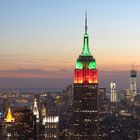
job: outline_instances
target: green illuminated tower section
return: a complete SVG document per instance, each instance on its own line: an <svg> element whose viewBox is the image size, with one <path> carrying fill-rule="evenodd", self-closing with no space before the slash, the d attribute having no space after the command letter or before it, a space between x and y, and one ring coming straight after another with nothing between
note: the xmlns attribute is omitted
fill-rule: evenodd
<svg viewBox="0 0 140 140"><path fill-rule="evenodd" d="M98 71L96 68L96 62L92 55L91 54L89 48L89 43L88 45L89 39L87 31L87 15L86 13L85 24L85 32L84 37L83 48L82 52L79 56L76 63L76 67L74 71L74 87L73 91L74 95L73 94L74 114L74 126L73 124L74 132L74 140L96 140L97 138L97 123L98 119L97 116L98 111L97 106L98 84Z"/></svg>
<svg viewBox="0 0 140 140"><path fill-rule="evenodd" d="M86 13L85 24L85 32L84 37L83 48L82 52L77 60L76 64L76 68L74 72L74 83L92 83L97 84L98 82L98 78L96 66L96 62L94 58L93 57L90 52L89 47L88 39L89 39L87 31L87 15Z"/></svg>

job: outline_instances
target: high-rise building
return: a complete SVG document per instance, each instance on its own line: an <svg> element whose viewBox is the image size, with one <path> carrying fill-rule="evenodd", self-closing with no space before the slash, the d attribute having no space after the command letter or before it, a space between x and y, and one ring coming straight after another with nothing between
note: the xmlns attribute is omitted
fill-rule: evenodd
<svg viewBox="0 0 140 140"><path fill-rule="evenodd" d="M46 105L44 104L42 104L41 115L43 117L45 117L47 113L46 109Z"/></svg>
<svg viewBox="0 0 140 140"><path fill-rule="evenodd" d="M8 111L5 117L5 122L4 120L5 124L5 127L3 129L3 134L7 139L12 137L12 132L10 131L13 126L14 126L15 122L15 117L14 119L13 115L11 111L11 109L9 106Z"/></svg>
<svg viewBox="0 0 140 140"><path fill-rule="evenodd" d="M4 134L7 139L15 139L13 140L22 139L32 139L33 137L33 124L32 111L26 108L15 108L14 106L13 111L11 112L12 111L9 107L8 112L5 118L5 123L6 129L3 131L5 131L4 133L6 134ZM13 113L13 114L11 113L14 112Z"/></svg>
<svg viewBox="0 0 140 140"><path fill-rule="evenodd" d="M137 72L134 68L134 66L130 72L130 86L131 98L131 102L135 101L134 100L134 98L137 93L136 82Z"/></svg>
<svg viewBox="0 0 140 140"><path fill-rule="evenodd" d="M114 81L110 83L110 101L113 102L118 102L118 96L116 88L116 83Z"/></svg>
<svg viewBox="0 0 140 140"><path fill-rule="evenodd" d="M10 107L9 107L5 120L6 123L15 122L15 119L12 114Z"/></svg>
<svg viewBox="0 0 140 140"><path fill-rule="evenodd" d="M59 116L47 116L46 119L44 127L45 125L44 130L44 131L42 135L42 140L59 140Z"/></svg>
<svg viewBox="0 0 140 140"><path fill-rule="evenodd" d="M39 112L37 102L36 98L34 99L33 110L33 115L35 115L38 123L39 119Z"/></svg>
<svg viewBox="0 0 140 140"><path fill-rule="evenodd" d="M125 94L125 99L127 103L130 103L131 101L131 90L129 89L125 89L125 93L124 96Z"/></svg>
<svg viewBox="0 0 140 140"><path fill-rule="evenodd" d="M4 115L4 100L0 98L0 124L1 126Z"/></svg>
<svg viewBox="0 0 140 140"><path fill-rule="evenodd" d="M133 108L134 112L133 110L134 113L133 113L135 116L135 118L139 118L140 114L140 94L139 93L135 96L134 101L134 110Z"/></svg>
<svg viewBox="0 0 140 140"><path fill-rule="evenodd" d="M83 50L81 54L79 56L76 63L76 67L74 71L74 90L73 94L74 108L74 140L93 140L97 139L98 133L98 107L97 103L98 97L98 71L96 68L96 62L94 58L91 54L89 48L89 43L88 41L89 39L87 31L87 14L86 12L85 23L85 30L84 39Z"/></svg>
<svg viewBox="0 0 140 140"><path fill-rule="evenodd" d="M106 88L102 87L103 88L99 88L98 91L98 98L99 100L98 99L99 103L99 107L101 108L102 105L106 97Z"/></svg>

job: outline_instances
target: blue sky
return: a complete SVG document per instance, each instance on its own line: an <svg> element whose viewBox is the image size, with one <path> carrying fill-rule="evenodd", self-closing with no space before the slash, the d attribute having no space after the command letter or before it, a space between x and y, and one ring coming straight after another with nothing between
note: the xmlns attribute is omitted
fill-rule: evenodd
<svg viewBox="0 0 140 140"><path fill-rule="evenodd" d="M69 79L73 76L72 72L75 66L75 62L82 49L84 29L84 13L86 9L88 13L88 30L90 41L90 50L96 59L98 68L101 71L112 71L110 72L129 71L131 68L131 64L135 65L136 69L139 70L140 59L139 55L140 49L140 7L140 0L64 0L0 0L0 77L13 78L24 78L22 77L31 78L65 78ZM49 76L47 72L44 76L44 71L49 72ZM109 80L113 80L113 77Z"/></svg>

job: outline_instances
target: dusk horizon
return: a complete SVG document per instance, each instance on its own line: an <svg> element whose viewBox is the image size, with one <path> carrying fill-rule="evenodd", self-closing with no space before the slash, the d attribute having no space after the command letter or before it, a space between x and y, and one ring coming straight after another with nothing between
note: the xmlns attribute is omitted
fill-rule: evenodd
<svg viewBox="0 0 140 140"><path fill-rule="evenodd" d="M57 77L59 78L54 78L40 77L20 77L16 78L12 77L11 78L7 77L1 77L0 80L0 88L66 88L67 85L71 85L73 82L73 70L72 70L67 73L68 72L65 72L67 76L63 78ZM117 85L117 89L127 89L129 86L129 80L130 72L128 71L99 71L99 82L100 82L99 86L102 87L110 88L110 83L113 81L115 81ZM140 80L138 79L137 78L137 82L138 86L140 84ZM140 72L136 73L139 75L140 75Z"/></svg>
<svg viewBox="0 0 140 140"><path fill-rule="evenodd" d="M76 0L0 0L0 140L140 140L140 49L140 0Z"/></svg>

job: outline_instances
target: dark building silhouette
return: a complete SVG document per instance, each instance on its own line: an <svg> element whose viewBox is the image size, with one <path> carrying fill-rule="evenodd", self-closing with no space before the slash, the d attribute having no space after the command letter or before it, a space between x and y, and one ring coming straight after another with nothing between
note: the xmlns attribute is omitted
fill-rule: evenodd
<svg viewBox="0 0 140 140"><path fill-rule="evenodd" d="M14 119L11 115L11 111L9 110L5 120L6 128L6 137L11 139L18 140L16 139L20 140L24 140L27 139L25 140L33 139L33 115L31 110L27 108L14 108L13 113Z"/></svg>

